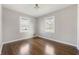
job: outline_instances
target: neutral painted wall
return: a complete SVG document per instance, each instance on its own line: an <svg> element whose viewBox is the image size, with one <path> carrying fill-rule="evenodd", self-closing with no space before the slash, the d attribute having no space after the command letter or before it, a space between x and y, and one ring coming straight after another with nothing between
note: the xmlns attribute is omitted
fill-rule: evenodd
<svg viewBox="0 0 79 59"><path fill-rule="evenodd" d="M29 35L25 35L25 33L20 33L19 30L19 16L31 17L30 16L29 16L15 11L4 8L3 9L3 18L2 16L3 20L3 38L2 42L6 42L11 41L18 40L22 38L32 37L34 33L35 34L35 36L39 36L47 38L51 40L53 40L64 43L69 44L76 46L77 42L77 36L76 38L77 35L76 30L77 22L76 24L77 20L77 6L75 5L68 7L58 11L56 11L47 15L37 18L30 17L33 19L33 22L35 22L34 26L35 25L33 29L34 32L33 34ZM42 32L43 26L43 17L48 17L49 16L55 16L56 20L55 19L56 25L55 23L56 29L55 27L56 31L55 33L47 33L43 31Z"/></svg>
<svg viewBox="0 0 79 59"><path fill-rule="evenodd" d="M47 15L43 16L39 18L39 25L40 23L39 28L40 28L39 31L39 36L50 39L50 40L54 40L60 42L68 44L75 46L77 46L77 28L76 30L77 26L77 5L74 5L70 6L66 8L62 9L58 11L56 11ZM55 33L47 33L43 31L42 32L43 26L43 21L44 19L42 18L47 17L49 16L55 16L55 24L56 22L55 26L56 28L55 27L56 31Z"/></svg>
<svg viewBox="0 0 79 59"><path fill-rule="evenodd" d="M78 6L78 12L77 16L78 14L77 26L77 47L79 51L79 4Z"/></svg>
<svg viewBox="0 0 79 59"><path fill-rule="evenodd" d="M35 36L38 36L39 24L39 19L38 18L34 18L36 19L35 22Z"/></svg>
<svg viewBox="0 0 79 59"><path fill-rule="evenodd" d="M2 39L2 15L1 17L2 13L2 8L0 3L0 53L1 55L1 51Z"/></svg>
<svg viewBox="0 0 79 59"><path fill-rule="evenodd" d="M21 20L19 18L20 16L27 17L31 18L33 23L33 26L35 21L33 20L36 20L32 17L25 14L24 14L11 10L8 9L3 7L3 16L2 14L3 22L3 38L2 42L5 43L3 42L8 42L22 39L27 38L31 38L33 36L34 32L34 26L32 29L30 34L26 33L20 33L19 28L19 22L20 24L19 20Z"/></svg>

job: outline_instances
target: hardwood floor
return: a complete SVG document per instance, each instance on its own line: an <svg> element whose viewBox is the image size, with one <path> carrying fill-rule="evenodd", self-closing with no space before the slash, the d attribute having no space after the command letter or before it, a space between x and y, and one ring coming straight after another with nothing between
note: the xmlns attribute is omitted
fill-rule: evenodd
<svg viewBox="0 0 79 59"><path fill-rule="evenodd" d="M28 39L24 40L26 39L20 41L12 42L13 43L4 44L2 50L2 55L76 55L77 53L77 48L72 46L60 43L53 41L48 40L43 38L37 37L33 37L35 38Z"/></svg>

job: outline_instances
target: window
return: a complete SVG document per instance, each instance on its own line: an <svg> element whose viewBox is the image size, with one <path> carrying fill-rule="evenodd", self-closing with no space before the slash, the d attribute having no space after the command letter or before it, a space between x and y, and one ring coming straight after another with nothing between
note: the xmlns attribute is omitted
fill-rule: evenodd
<svg viewBox="0 0 79 59"><path fill-rule="evenodd" d="M45 32L50 32L55 33L55 17L53 16L51 17L49 17L45 18L45 22L44 20L45 24L44 22L45 26L44 24L45 30Z"/></svg>
<svg viewBox="0 0 79 59"><path fill-rule="evenodd" d="M27 32L31 30L32 26L32 22L30 18L22 17L20 17L20 32Z"/></svg>

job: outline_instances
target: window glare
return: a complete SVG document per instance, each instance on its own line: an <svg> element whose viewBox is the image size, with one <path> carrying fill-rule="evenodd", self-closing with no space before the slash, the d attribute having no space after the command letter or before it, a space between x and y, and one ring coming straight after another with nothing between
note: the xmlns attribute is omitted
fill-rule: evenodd
<svg viewBox="0 0 79 59"><path fill-rule="evenodd" d="M32 27L32 23L30 18L20 17L20 32L28 32L29 30L29 33Z"/></svg>
<svg viewBox="0 0 79 59"><path fill-rule="evenodd" d="M45 26L44 24L45 30L44 28L45 32L50 32L55 33L55 17L53 16L54 17L49 17L44 19L45 21L44 20Z"/></svg>

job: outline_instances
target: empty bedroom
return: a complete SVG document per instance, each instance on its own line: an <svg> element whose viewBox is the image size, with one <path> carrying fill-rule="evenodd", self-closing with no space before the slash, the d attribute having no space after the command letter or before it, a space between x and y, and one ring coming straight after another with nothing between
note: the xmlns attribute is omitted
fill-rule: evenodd
<svg viewBox="0 0 79 59"><path fill-rule="evenodd" d="M77 5L75 4L2 4L0 8L1 8L2 15L1 16L2 20L0 22L1 22L1 26L0 27L1 27L0 32L1 30L0 39L0 54L3 55L76 55L78 54L77 41Z"/></svg>

